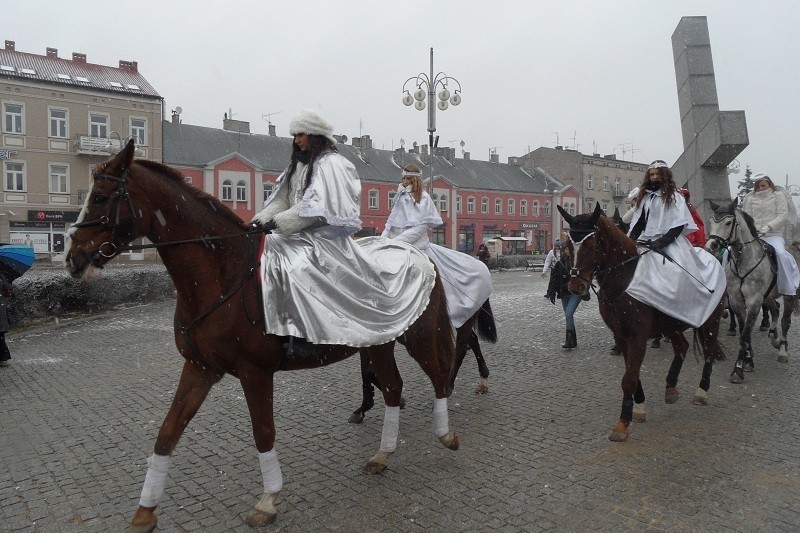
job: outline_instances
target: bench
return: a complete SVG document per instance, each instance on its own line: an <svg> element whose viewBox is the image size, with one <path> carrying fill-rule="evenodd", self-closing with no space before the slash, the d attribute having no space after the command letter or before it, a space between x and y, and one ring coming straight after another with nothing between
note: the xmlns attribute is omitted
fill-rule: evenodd
<svg viewBox="0 0 800 533"><path fill-rule="evenodd" d="M526 265L525 268L526 272L529 268L535 271L539 271L543 270L544 266L544 259L526 259L525 261Z"/></svg>

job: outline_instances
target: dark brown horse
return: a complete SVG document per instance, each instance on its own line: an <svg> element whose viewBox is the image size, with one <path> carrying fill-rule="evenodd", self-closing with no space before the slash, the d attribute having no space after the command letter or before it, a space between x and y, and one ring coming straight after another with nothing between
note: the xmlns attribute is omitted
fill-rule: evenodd
<svg viewBox="0 0 800 533"><path fill-rule="evenodd" d="M134 145L131 141L118 155L93 169L93 184L78 222L71 228L65 265L74 278L82 277L90 268L101 268L136 238L145 237L154 243L177 290L174 324L176 346L185 361L173 402L159 430L139 506L130 526L133 531L151 531L156 525L155 508L163 492L169 458L184 431L215 383L228 373L240 380L249 410L266 490L246 519L249 525L258 526L272 521L277 514L274 505L283 482L274 449L275 431L273 416L273 384L275 371L308 369L338 362L356 353L359 349L338 345L316 345L313 356L282 357L284 339L265 333L259 283L256 274L257 252L263 236L252 232L236 215L215 198L188 185L179 173L159 163L133 160ZM438 427L441 443L456 450L459 440L447 426L446 397L450 395L455 352L443 288L438 277L423 315L403 335L402 342L432 381L439 409ZM383 345L360 349L367 354L383 386L382 390L387 406L399 406L402 383L393 355L394 341ZM379 472L386 468L394 443L387 447L382 440L381 450L367 463L367 472Z"/></svg>
<svg viewBox="0 0 800 533"><path fill-rule="evenodd" d="M666 379L665 401L670 404L678 401L677 380L689 346L682 333L689 325L629 296L626 291L635 271L639 256L636 243L621 231L610 219L603 215L599 203L593 213L571 216L558 205L559 210L570 226L570 238L576 244L575 265L569 287L574 294L586 295L594 278L600 287L597 294L601 316L613 334L616 346L620 348L625 360L625 372L622 380L623 398L621 416L608 437L613 441L627 441L630 421L645 421L644 393L640 379L640 370L649 338L664 336L671 340L674 352L674 358ZM718 338L719 323L724 307L721 300L711 315L701 327L694 330L695 349L700 342L705 362L699 387L694 398L694 404L707 405L713 361L722 353Z"/></svg>
<svg viewBox="0 0 800 533"><path fill-rule="evenodd" d="M484 358L480 345L479 338L493 343L497 342L497 331L489 299L487 299L479 310L462 325L456 329L456 362L452 377L454 387L457 374L468 350L472 350L478 365L480 379L475 391L476 395L488 392L488 384L489 370ZM362 403L350 416L348 421L352 423L362 423L365 415L374 405L374 387L380 388L381 384L370 364L369 358L361 354ZM474 329L477 324L477 333ZM402 408L405 403L400 403Z"/></svg>

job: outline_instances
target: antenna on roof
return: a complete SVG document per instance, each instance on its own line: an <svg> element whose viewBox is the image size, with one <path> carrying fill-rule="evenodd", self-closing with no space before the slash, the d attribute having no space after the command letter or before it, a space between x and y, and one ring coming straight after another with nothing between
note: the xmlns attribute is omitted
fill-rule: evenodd
<svg viewBox="0 0 800 533"><path fill-rule="evenodd" d="M268 125L272 125L272 123L270 117L277 114L281 113L281 111L277 112L267 113L262 114L262 119L267 120L268 124Z"/></svg>

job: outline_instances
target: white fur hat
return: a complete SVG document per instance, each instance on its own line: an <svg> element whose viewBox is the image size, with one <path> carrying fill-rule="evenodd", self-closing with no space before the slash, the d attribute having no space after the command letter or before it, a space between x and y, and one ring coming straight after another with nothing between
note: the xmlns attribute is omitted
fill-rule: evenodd
<svg viewBox="0 0 800 533"><path fill-rule="evenodd" d="M757 173L753 175L752 175L751 179L754 183L763 179L770 179L771 182L771 180L767 174L763 173Z"/></svg>
<svg viewBox="0 0 800 533"><path fill-rule="evenodd" d="M320 135L327 138L336 144L336 141L332 134L334 128L318 113L311 109L305 109L293 118L290 124L290 134L293 135L299 134Z"/></svg>

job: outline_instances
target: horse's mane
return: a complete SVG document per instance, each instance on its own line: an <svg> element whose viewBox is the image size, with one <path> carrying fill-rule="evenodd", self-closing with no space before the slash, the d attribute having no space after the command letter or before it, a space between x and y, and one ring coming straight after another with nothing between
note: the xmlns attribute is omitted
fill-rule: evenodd
<svg viewBox="0 0 800 533"><path fill-rule="evenodd" d="M208 202L215 212L239 227L243 227L245 225L242 219L215 197L187 183L183 174L176 170L164 164L149 160L136 160L134 163L159 174L168 179L183 192L202 202Z"/></svg>
<svg viewBox="0 0 800 533"><path fill-rule="evenodd" d="M737 212L742 216L750 232L752 237L758 236L758 232L754 220L750 214L739 208L734 206L721 206L713 212L715 216L726 216L731 215L736 216Z"/></svg>
<svg viewBox="0 0 800 533"><path fill-rule="evenodd" d="M633 255L637 255L637 250L636 243L625 234L613 221L613 220L602 214L598 219L597 224L598 228L613 239L620 247L624 251L626 251Z"/></svg>

